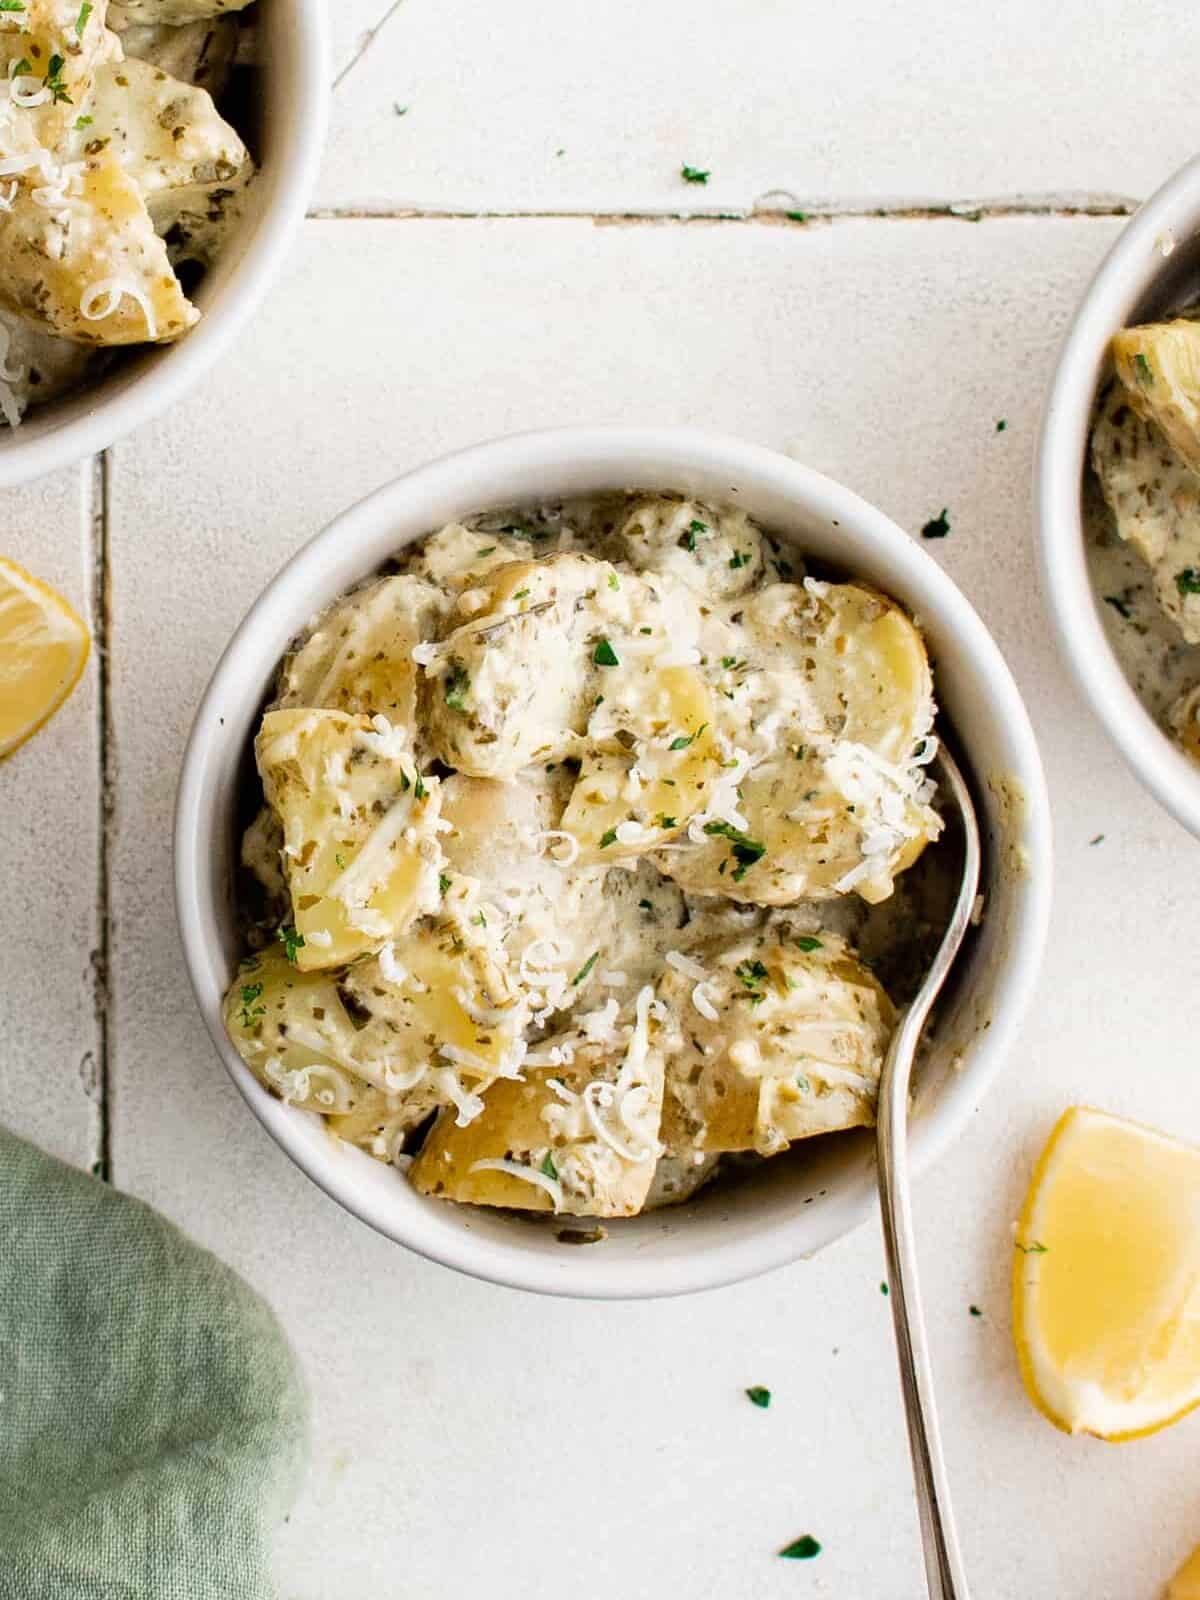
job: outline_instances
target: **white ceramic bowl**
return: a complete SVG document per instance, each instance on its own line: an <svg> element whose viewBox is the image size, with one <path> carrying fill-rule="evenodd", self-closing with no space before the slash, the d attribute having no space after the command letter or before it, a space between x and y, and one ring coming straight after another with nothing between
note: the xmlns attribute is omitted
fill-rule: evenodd
<svg viewBox="0 0 1200 1600"><path fill-rule="evenodd" d="M1036 469L1036 495L1043 586L1063 653L1084 696L1135 773L1165 807L1192 833L1200 836L1200 770L1161 729L1129 683L1106 636L1100 615L1102 600L1091 581L1086 558L1082 495L1093 411L1098 392L1110 369L1107 354L1110 337L1122 327L1165 315L1200 291L1200 156L1181 169L1135 214L1097 271L1068 330L1045 409Z"/></svg>
<svg viewBox="0 0 1200 1600"><path fill-rule="evenodd" d="M17 429L0 428L0 489L26 482L92 455L176 402L222 354L246 323L281 266L315 183L327 124L329 89L326 0L259 0L256 10L261 37L258 122L254 150L260 166L241 225L229 235L221 254L192 296L203 314L200 322L176 344L144 347L123 357L111 371L74 393L29 413Z"/></svg>
<svg viewBox="0 0 1200 1600"><path fill-rule="evenodd" d="M315 613L402 546L450 520L477 512L614 489L671 489L743 507L785 542L867 579L902 600L922 622L934 659L939 698L975 779L987 842L986 915L918 1090L913 1136L914 1160L922 1166L951 1140L999 1070L1033 990L1045 939L1050 900L1050 822L1041 765L1027 716L1002 656L971 607L928 554L889 519L846 489L782 456L752 445L692 430L608 428L558 430L507 437L436 461L399 478L339 518L287 563L249 612L222 657L200 707L186 753L177 804L175 842L177 904L186 962L203 1015L225 1065L255 1113L283 1148L327 1193L379 1231L431 1258L483 1278L538 1291L602 1297L667 1295L727 1283L809 1255L875 1211L873 1138L859 1134L823 1140L804 1161L779 1157L735 1190L715 1185L687 1205L608 1225L608 1239L585 1247L565 1247L546 1224L421 1197L397 1172L351 1148L335 1146L316 1119L283 1104L259 1087L223 1033L220 1005L240 954L231 901L237 792L264 695L288 642Z"/></svg>

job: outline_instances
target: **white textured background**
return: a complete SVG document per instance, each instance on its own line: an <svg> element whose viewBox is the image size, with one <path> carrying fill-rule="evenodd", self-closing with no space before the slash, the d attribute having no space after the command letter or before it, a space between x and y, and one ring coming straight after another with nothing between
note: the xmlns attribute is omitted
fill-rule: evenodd
<svg viewBox="0 0 1200 1600"><path fill-rule="evenodd" d="M411 1257L340 1213L291 1167L244 1110L203 1035L177 955L169 877L169 822L179 758L194 706L229 631L279 562L350 501L431 454L512 428L601 419L707 423L783 449L849 483L913 529L947 505L953 533L934 550L995 630L1028 700L1049 770L1058 833L1057 908L1040 999L1004 1080L956 1148L918 1187L918 1222L952 1479L977 1600L1148 1600L1200 1532L1200 1486L1191 1487L1200 1421L1119 1449L1059 1437L1030 1410L1017 1381L1006 1306L1011 1224L1035 1152L1064 1104L1084 1098L1200 1138L1192 1008L1200 854L1126 774L1064 677L1035 590L1029 479L1039 404L1065 320L1129 208L1190 154L1196 91L1191 8L1181 1L978 4L614 1L606 5L343 0L336 25L334 125L312 221L247 339L179 410L80 469L0 500L0 547L57 584L91 616L101 648L68 708L0 773L0 875L17 938L6 940L0 1008L3 1119L82 1166L106 1159L114 1181L152 1201L260 1286L281 1315L307 1370L317 1416L313 1469L279 1551L282 1600L554 1596L910 1600L922 1586L878 1237L870 1227L809 1262L751 1285L663 1305L599 1306L536 1300L468 1282ZM825 1546L812 1563L780 1562L773 1552L806 1531ZM755 1382L775 1392L765 1413L741 1396ZM681 183L682 162L712 171L705 188ZM801 226L769 215L788 208L820 218Z"/></svg>

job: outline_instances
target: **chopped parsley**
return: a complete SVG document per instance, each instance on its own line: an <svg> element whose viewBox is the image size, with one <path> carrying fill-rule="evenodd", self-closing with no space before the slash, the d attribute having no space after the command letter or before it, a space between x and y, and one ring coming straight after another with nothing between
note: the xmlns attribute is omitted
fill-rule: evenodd
<svg viewBox="0 0 1200 1600"><path fill-rule="evenodd" d="M494 545L482 548L476 551L477 556L484 557L494 553L498 547Z"/></svg>
<svg viewBox="0 0 1200 1600"><path fill-rule="evenodd" d="M811 1093L811 1084L806 1076L800 1074L796 1076L795 1082L798 1089L803 1093Z"/></svg>
<svg viewBox="0 0 1200 1600"><path fill-rule="evenodd" d="M644 635L650 635L653 631L650 626L643 626L639 628L639 632Z"/></svg>
<svg viewBox="0 0 1200 1600"><path fill-rule="evenodd" d="M290 963L295 964L297 959L297 953L305 944L305 939L298 932L294 925L287 925L279 928L277 935L279 942L283 945L286 958Z"/></svg>
<svg viewBox="0 0 1200 1600"><path fill-rule="evenodd" d="M240 1020L242 1027L248 1030L258 1025L256 1019L266 1014L265 1006L255 1004L263 994L263 984L261 983L242 985L240 990L241 1010Z"/></svg>
<svg viewBox="0 0 1200 1600"><path fill-rule="evenodd" d="M14 66L10 67L9 72L10 79L20 76L32 75L32 66L28 59L23 57Z"/></svg>
<svg viewBox="0 0 1200 1600"><path fill-rule="evenodd" d="M995 427L995 433L1001 433L1007 430L1007 420L1003 418L997 420Z"/></svg>
<svg viewBox="0 0 1200 1600"><path fill-rule="evenodd" d="M440 873L438 879L439 891L440 895L444 896L452 884L449 876L444 873Z"/></svg>
<svg viewBox="0 0 1200 1600"><path fill-rule="evenodd" d="M678 540L679 546L690 552L694 552L696 548L696 540L698 535L710 532L707 524L697 519L692 519L684 533Z"/></svg>
<svg viewBox="0 0 1200 1600"><path fill-rule="evenodd" d="M523 598L528 597L531 591L527 587L519 590L511 597L515 600L519 600Z"/></svg>
<svg viewBox="0 0 1200 1600"><path fill-rule="evenodd" d="M612 570L608 575L608 586L611 590L616 591L620 589L620 582L618 574Z"/></svg>
<svg viewBox="0 0 1200 1600"><path fill-rule="evenodd" d="M599 846L602 849L606 848L616 842L616 828L610 828L600 837Z"/></svg>
<svg viewBox="0 0 1200 1600"><path fill-rule="evenodd" d="M701 169L684 163L680 170L680 175L684 182L691 184L706 185L711 174L710 170Z"/></svg>
<svg viewBox="0 0 1200 1600"><path fill-rule="evenodd" d="M921 530L921 537L925 539L937 539L944 538L950 533L950 527L947 508L943 507L939 515L925 523Z"/></svg>
<svg viewBox="0 0 1200 1600"><path fill-rule="evenodd" d="M393 108L394 114L398 117L402 117L407 114L410 107L393 102Z"/></svg>
<svg viewBox="0 0 1200 1600"><path fill-rule="evenodd" d="M969 1313L972 1317L979 1318L983 1316L982 1310L976 1304L971 1304L969 1307Z"/></svg>
<svg viewBox="0 0 1200 1600"><path fill-rule="evenodd" d="M784 1559L792 1559L807 1560L816 1557L821 1551L821 1544L812 1536L806 1534L791 1543L778 1552L779 1556Z"/></svg>
<svg viewBox="0 0 1200 1600"><path fill-rule="evenodd" d="M638 903L639 908L651 915L654 909L652 903L649 899L641 899Z"/></svg>
<svg viewBox="0 0 1200 1600"><path fill-rule="evenodd" d="M1089 846L1095 846L1104 841L1105 836L1103 833L1099 833L1088 840Z"/></svg>
<svg viewBox="0 0 1200 1600"><path fill-rule="evenodd" d="M1193 594L1200 594L1200 569L1193 567L1187 567L1178 572L1175 580L1177 589L1181 596Z"/></svg>
<svg viewBox="0 0 1200 1600"><path fill-rule="evenodd" d="M77 38L81 38L89 18L93 11L94 7L90 0L83 0L75 24L75 33Z"/></svg>
<svg viewBox="0 0 1200 1600"><path fill-rule="evenodd" d="M465 697L470 688L470 677L463 663L456 658L452 658L449 666L449 670L444 681L444 694L445 702L451 709L462 712L466 710Z"/></svg>
<svg viewBox="0 0 1200 1600"><path fill-rule="evenodd" d="M23 0L0 0L0 12L6 12L10 13L23 11L25 7Z"/></svg>
<svg viewBox="0 0 1200 1600"><path fill-rule="evenodd" d="M92 125L93 120L92 117L84 115L77 118L74 125L75 130L82 130Z"/></svg>
<svg viewBox="0 0 1200 1600"><path fill-rule="evenodd" d="M508 525L501 528L500 532L515 538L531 542L543 540L551 537L548 530L529 529L518 525Z"/></svg>
<svg viewBox="0 0 1200 1600"><path fill-rule="evenodd" d="M1048 1247L1039 1241L1035 1241L1028 1246L1017 1242L1014 1247L1022 1253L1038 1255L1048 1253Z"/></svg>
<svg viewBox="0 0 1200 1600"><path fill-rule="evenodd" d="M486 916L481 909L476 916L472 920L473 923L484 928L488 927L487 926Z"/></svg>
<svg viewBox="0 0 1200 1600"><path fill-rule="evenodd" d="M730 569L737 570L749 564L750 558L748 553L740 551L735 551L728 564Z"/></svg>
<svg viewBox="0 0 1200 1600"><path fill-rule="evenodd" d="M539 1168L540 1172L551 1179L557 1181L558 1177L558 1172L551 1152L547 1152Z"/></svg>
<svg viewBox="0 0 1200 1600"><path fill-rule="evenodd" d="M692 735L679 735L670 743L669 750L673 753L687 748L694 743L707 728L708 723L702 723L698 729Z"/></svg>
<svg viewBox="0 0 1200 1600"><path fill-rule="evenodd" d="M656 819L656 826L664 830L675 829L678 825L678 819L674 816L668 815L664 813L659 813Z"/></svg>
<svg viewBox="0 0 1200 1600"><path fill-rule="evenodd" d="M593 952L572 979L572 986L577 986L585 980L595 966L599 956L599 950Z"/></svg>
<svg viewBox="0 0 1200 1600"><path fill-rule="evenodd" d="M1121 615L1124 619L1129 619L1132 613L1128 603L1119 596L1111 595L1104 597L1104 601Z"/></svg>
<svg viewBox="0 0 1200 1600"><path fill-rule="evenodd" d="M343 855L338 851L335 855L335 865L340 869L344 869L345 863Z"/></svg>
<svg viewBox="0 0 1200 1600"><path fill-rule="evenodd" d="M731 876L735 882L740 882L748 869L766 854L766 845L753 839L727 822L715 821L704 825L705 834L716 836L722 836L730 840L732 847L731 853L738 866Z"/></svg>
<svg viewBox="0 0 1200 1600"><path fill-rule="evenodd" d="M419 772L416 777L414 788L414 796L415 800L420 801L426 798L427 791L422 777Z"/></svg>
<svg viewBox="0 0 1200 1600"><path fill-rule="evenodd" d="M881 1294L885 1297L890 1296L890 1289L887 1282L881 1282L879 1286Z"/></svg>
<svg viewBox="0 0 1200 1600"><path fill-rule="evenodd" d="M736 657L732 656L722 656L721 663L722 668L727 670L733 668L736 663Z"/></svg>
<svg viewBox="0 0 1200 1600"><path fill-rule="evenodd" d="M765 998L765 994L760 985L768 976L768 970L762 961L757 959L748 959L739 963L735 969L735 974L749 995L752 1003L757 1004Z"/></svg>
<svg viewBox="0 0 1200 1600"><path fill-rule="evenodd" d="M50 58L44 81L46 87L52 93L52 104L60 103L73 104L62 77L62 72L65 65L64 57L54 53Z"/></svg>
<svg viewBox="0 0 1200 1600"><path fill-rule="evenodd" d="M1133 356L1133 364L1138 382L1143 387L1152 387L1154 383L1154 372L1148 359L1143 353L1139 352Z"/></svg>
<svg viewBox="0 0 1200 1600"><path fill-rule="evenodd" d="M614 667L619 665L619 659L609 640L605 638L596 643L593 653L593 661L597 666Z"/></svg>
<svg viewBox="0 0 1200 1600"><path fill-rule="evenodd" d="M819 938L809 935L802 935L797 937L796 943L799 949L804 952L809 953L818 949L822 948L822 942Z"/></svg>
<svg viewBox="0 0 1200 1600"><path fill-rule="evenodd" d="M802 223L808 221L808 214L803 211L793 210L785 213L786 218L791 221Z"/></svg>
<svg viewBox="0 0 1200 1600"><path fill-rule="evenodd" d="M771 1401L771 1392L768 1388L758 1385L749 1387L745 1391L746 1396L753 1405L761 1409L769 1408Z"/></svg>

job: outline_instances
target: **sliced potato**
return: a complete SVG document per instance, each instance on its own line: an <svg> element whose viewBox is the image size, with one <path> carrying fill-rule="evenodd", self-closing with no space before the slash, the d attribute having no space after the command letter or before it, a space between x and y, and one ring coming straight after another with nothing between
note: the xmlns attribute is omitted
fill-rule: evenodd
<svg viewBox="0 0 1200 1600"><path fill-rule="evenodd" d="M495 570L511 562L530 560L537 552L530 542L501 532L484 532L456 522L446 525L422 541L419 554L413 569L417 574L452 591L481 583Z"/></svg>
<svg viewBox="0 0 1200 1600"><path fill-rule="evenodd" d="M409 575L384 578L352 593L325 612L297 650L284 660L278 707L320 707L369 716L379 714L409 730L412 743L417 725L418 668L412 659L412 649L434 632L444 606L438 591L427 582Z"/></svg>
<svg viewBox="0 0 1200 1600"><path fill-rule="evenodd" d="M594 640L602 634L622 582L607 563L571 553L533 561L507 563L458 596L456 612L462 620L442 643L427 672L431 680L430 733L437 753L445 762L473 776L508 779L530 763L556 760L574 747L597 695Z"/></svg>
<svg viewBox="0 0 1200 1600"><path fill-rule="evenodd" d="M11 157L34 151L58 152L86 104L98 63L122 57L119 42L106 26L107 0L96 0L84 10L73 0L24 0L21 10L0 15L0 76L10 87L12 110L0 131L0 156ZM37 181L46 183L50 175L44 173Z"/></svg>
<svg viewBox="0 0 1200 1600"><path fill-rule="evenodd" d="M763 540L758 529L744 513L732 509L718 513L698 502L657 497L636 504L613 539L618 558L627 560L637 569L668 573L710 599L730 598L745 593L761 579L764 568Z"/></svg>
<svg viewBox="0 0 1200 1600"><path fill-rule="evenodd" d="M1124 329L1112 337L1112 352L1116 369L1129 403L1139 415L1160 429L1182 462L1191 470L1200 474L1200 322L1194 317L1182 317L1171 321Z"/></svg>
<svg viewBox="0 0 1200 1600"><path fill-rule="evenodd" d="M322 973L300 973L281 951L269 950L244 962L225 999L224 1012L225 1027L237 1051L265 1088L298 1107L327 1114L381 1113L387 1109L387 1097L360 1077L355 1056L356 1029L342 1002L335 977Z"/></svg>
<svg viewBox="0 0 1200 1600"><path fill-rule="evenodd" d="M1200 684L1180 697L1172 707L1169 716L1170 725L1184 751L1194 760L1200 763Z"/></svg>
<svg viewBox="0 0 1200 1600"><path fill-rule="evenodd" d="M1129 391L1114 383L1103 398L1091 439L1091 461L1105 499L1112 512L1117 534L1137 550L1150 567L1157 601L1188 642L1200 644L1200 478L1185 464L1157 422L1146 418L1131 405Z"/></svg>
<svg viewBox="0 0 1200 1600"><path fill-rule="evenodd" d="M300 944L296 954L300 970L337 966L374 951L404 932L420 913L438 906L438 876L442 861L436 830L440 801L438 780L421 777L406 746L404 731L385 722L328 710L290 709L266 713L254 749L267 800L282 821L284 864Z"/></svg>
<svg viewBox="0 0 1200 1600"><path fill-rule="evenodd" d="M606 1045L588 1043L574 1047L574 1061L556 1068L530 1070L525 1081L500 1080L485 1093L483 1111L466 1126L446 1112L437 1120L411 1170L411 1180L421 1192L476 1204L604 1217L636 1215L649 1192L659 1154L658 1131L662 1110L664 1060L652 1037L648 1011L653 992L647 987L638 998L636 1018L624 1042Z"/></svg>
<svg viewBox="0 0 1200 1600"><path fill-rule="evenodd" d="M753 1150L771 1156L798 1139L873 1122L880 1071L896 1017L886 993L841 937L825 933L784 944L769 937L745 940L724 950L693 953L710 974L700 982L669 967L659 991L678 1019L678 1046L669 1057L662 1137L668 1148L715 1153Z"/></svg>

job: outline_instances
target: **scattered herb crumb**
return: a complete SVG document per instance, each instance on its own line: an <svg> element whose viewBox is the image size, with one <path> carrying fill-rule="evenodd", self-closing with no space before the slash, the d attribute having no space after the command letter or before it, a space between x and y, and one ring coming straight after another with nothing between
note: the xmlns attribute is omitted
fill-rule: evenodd
<svg viewBox="0 0 1200 1600"><path fill-rule="evenodd" d="M735 551L728 564L731 569L737 570L749 564L750 557L747 553L740 551Z"/></svg>
<svg viewBox="0 0 1200 1600"><path fill-rule="evenodd" d="M1015 1248L1022 1253L1038 1255L1048 1253L1048 1247L1039 1241L1035 1241L1028 1246L1016 1241Z"/></svg>
<svg viewBox="0 0 1200 1600"><path fill-rule="evenodd" d="M809 953L818 949L822 948L822 942L819 938L809 935L802 935L797 938L796 942L800 950L804 952Z"/></svg>
<svg viewBox="0 0 1200 1600"><path fill-rule="evenodd" d="M1150 363L1143 353L1139 352L1134 355L1133 364L1139 384L1146 388L1154 385L1154 374Z"/></svg>
<svg viewBox="0 0 1200 1600"><path fill-rule="evenodd" d="M445 702L451 709L462 712L466 710L465 697L470 688L470 677L463 663L456 658L452 658L444 684L444 694Z"/></svg>
<svg viewBox="0 0 1200 1600"><path fill-rule="evenodd" d="M1109 595L1104 597L1105 603L1113 608L1121 616L1127 620L1132 616L1131 609L1125 600L1118 596Z"/></svg>
<svg viewBox="0 0 1200 1600"><path fill-rule="evenodd" d="M701 169L684 163L680 170L680 175L683 181L690 184L706 185L711 174L710 170Z"/></svg>
<svg viewBox="0 0 1200 1600"><path fill-rule="evenodd" d="M1098 833L1088 841L1089 845L1094 847L1104 841L1105 837L1105 833Z"/></svg>
<svg viewBox="0 0 1200 1600"><path fill-rule="evenodd" d="M673 753L687 748L694 743L707 728L708 723L702 723L692 735L679 735L670 743L669 750Z"/></svg>
<svg viewBox="0 0 1200 1600"><path fill-rule="evenodd" d="M610 641L605 637L597 643L593 652L593 661L597 666L614 667L619 665L619 659Z"/></svg>
<svg viewBox="0 0 1200 1600"><path fill-rule="evenodd" d="M1177 589L1181 596L1193 594L1200 594L1200 569L1193 567L1185 567L1176 576L1175 580Z"/></svg>
<svg viewBox="0 0 1200 1600"><path fill-rule="evenodd" d="M298 932L294 925L287 925L280 928L277 933L278 940L283 945L286 959L294 965L297 959L297 953L305 944L305 939Z"/></svg>
<svg viewBox="0 0 1200 1600"><path fill-rule="evenodd" d="M767 1409L771 1403L771 1392L768 1388L761 1386L750 1386L745 1391L746 1396L753 1405L761 1409Z"/></svg>
<svg viewBox="0 0 1200 1600"><path fill-rule="evenodd" d="M778 1552L779 1556L784 1559L809 1560L820 1554L822 1547L813 1536L805 1534L786 1546Z"/></svg>
<svg viewBox="0 0 1200 1600"><path fill-rule="evenodd" d="M881 1293L884 1297L888 1297L890 1293L889 1285L885 1281L880 1283L879 1287Z"/></svg>
<svg viewBox="0 0 1200 1600"><path fill-rule="evenodd" d="M969 1314L975 1318L982 1318L983 1314L982 1310L976 1304L971 1304L969 1307Z"/></svg>
<svg viewBox="0 0 1200 1600"><path fill-rule="evenodd" d="M542 1162L539 1170L544 1175L557 1182L558 1174L556 1166L554 1162L552 1153L548 1152Z"/></svg>
<svg viewBox="0 0 1200 1600"><path fill-rule="evenodd" d="M731 841L732 855L737 865L732 875L734 881L740 882L749 868L766 854L766 845L751 838L727 822L716 821L705 824L704 829L706 834L726 837Z"/></svg>
<svg viewBox="0 0 1200 1600"><path fill-rule="evenodd" d="M393 102L393 108L394 114L398 117L403 117L409 112L409 105L403 105Z"/></svg>
<svg viewBox="0 0 1200 1600"><path fill-rule="evenodd" d="M788 220L795 222L802 223L808 221L808 214L803 211L787 211L785 215Z"/></svg>
<svg viewBox="0 0 1200 1600"><path fill-rule="evenodd" d="M445 873L441 873L438 880L440 893L443 897L451 886L451 879Z"/></svg>
<svg viewBox="0 0 1200 1600"><path fill-rule="evenodd" d="M925 523L921 530L921 537L925 539L939 539L947 537L950 531L947 508L943 507L939 515Z"/></svg>
<svg viewBox="0 0 1200 1600"><path fill-rule="evenodd" d="M599 950L593 952L584 964L571 980L573 986L579 986L593 969L599 957Z"/></svg>
<svg viewBox="0 0 1200 1600"><path fill-rule="evenodd" d="M266 1006L256 1004L263 992L262 982L248 985L242 985L240 990L241 1010L240 1022L243 1028L249 1030L257 1027L257 1019L266 1014Z"/></svg>
<svg viewBox="0 0 1200 1600"><path fill-rule="evenodd" d="M606 848L616 842L616 828L610 828L600 837L599 846L601 849Z"/></svg>
<svg viewBox="0 0 1200 1600"><path fill-rule="evenodd" d="M997 420L995 427L995 433L1001 433L1007 430L1007 421L1004 417Z"/></svg>
<svg viewBox="0 0 1200 1600"><path fill-rule="evenodd" d="M94 9L93 4L88 0L83 0L75 24L75 33L77 38L82 38L88 20Z"/></svg>

